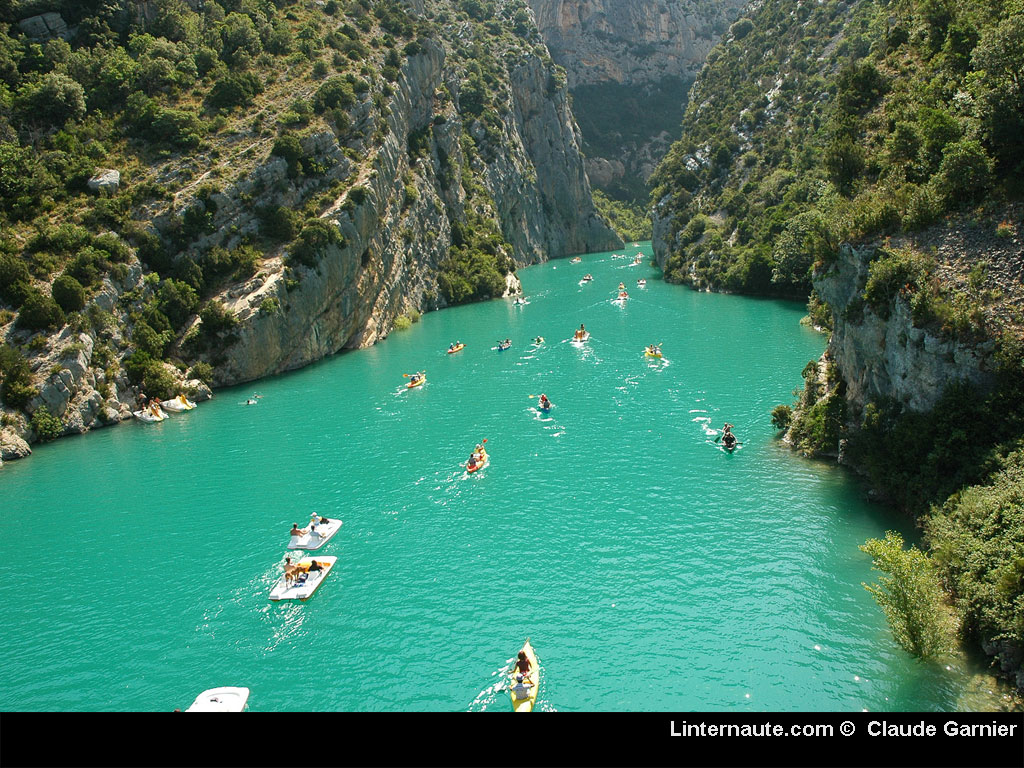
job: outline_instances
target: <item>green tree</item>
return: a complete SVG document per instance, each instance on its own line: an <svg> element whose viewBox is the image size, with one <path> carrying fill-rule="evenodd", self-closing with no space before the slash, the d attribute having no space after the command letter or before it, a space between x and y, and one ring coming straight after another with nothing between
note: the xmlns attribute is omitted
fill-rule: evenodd
<svg viewBox="0 0 1024 768"><path fill-rule="evenodd" d="M28 83L19 90L15 98L15 106L22 119L31 123L41 123L60 126L71 120L78 121L85 115L86 109L85 91L81 84L65 74L50 71L39 80Z"/></svg>
<svg viewBox="0 0 1024 768"><path fill-rule="evenodd" d="M859 548L873 558L873 569L889 575L879 577L879 584L863 585L884 611L895 640L908 652L921 658L930 658L949 650L951 646L952 630L943 602L940 584L929 557L915 547L905 550L902 536L898 532L888 531L884 540L870 539Z"/></svg>

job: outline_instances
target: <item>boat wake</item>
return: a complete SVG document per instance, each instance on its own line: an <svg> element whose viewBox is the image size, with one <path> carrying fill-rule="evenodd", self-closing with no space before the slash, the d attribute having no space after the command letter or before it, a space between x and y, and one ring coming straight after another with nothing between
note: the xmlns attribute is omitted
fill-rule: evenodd
<svg viewBox="0 0 1024 768"><path fill-rule="evenodd" d="M503 665L491 673L491 677L497 679L482 690L470 704L466 711L473 712L483 712L497 704L499 708L504 704L509 704L507 692L507 679L505 672L509 670L515 660L515 656L506 660Z"/></svg>

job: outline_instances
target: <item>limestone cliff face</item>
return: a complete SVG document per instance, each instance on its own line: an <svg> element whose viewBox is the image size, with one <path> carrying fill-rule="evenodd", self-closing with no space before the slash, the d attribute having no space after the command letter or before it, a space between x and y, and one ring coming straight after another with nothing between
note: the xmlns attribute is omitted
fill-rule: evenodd
<svg viewBox="0 0 1024 768"><path fill-rule="evenodd" d="M221 352L214 383L233 384L296 368L343 349L367 346L389 335L399 315L410 315L444 306L436 275L453 242L452 222L465 223L466 191L458 180L466 164L479 175L493 203L485 213L496 218L516 264L524 265L572 253L618 247L621 242L595 212L565 89L549 90L551 73L538 56L529 55L510 67L507 88L509 116L499 146L489 146L486 157L467 157L462 145L463 125L458 113L459 68L452 66L444 45L432 43L407 62L387 112L388 134L355 186L366 191L357 197L349 190L322 216L344 236L343 245L329 246L316 268L298 268L299 284L291 287L281 261L265 263L264 276L224 297L240 323L236 342ZM407 150L410 134L429 128L430 155L412 161ZM316 150L319 157L344 159L331 135ZM467 133L482 147L488 140L482 124L471 123ZM417 193L411 203L403 179L411 177ZM275 299L280 311L264 311L267 298ZM376 118L369 110L367 123Z"/></svg>
<svg viewBox="0 0 1024 768"><path fill-rule="evenodd" d="M827 353L836 363L847 385L847 400L857 414L868 401L895 398L913 411L923 412L931 409L949 385L958 381L968 382L985 391L994 383L991 356L995 347L993 342L971 345L940 337L924 329L914 327L909 302L901 297L896 299L887 320L877 316L867 304L863 308L861 321L855 323L847 317L847 309L862 295L867 277L870 248L860 250L843 245L836 263L827 271L816 276L814 283L819 294L833 309L835 324Z"/></svg>
<svg viewBox="0 0 1024 768"><path fill-rule="evenodd" d="M642 186L677 135L687 100L688 88L708 54L749 1L699 2L695 0L529 0L539 29L556 62L564 68L586 144L588 174L596 187L624 196L641 197Z"/></svg>
<svg viewBox="0 0 1024 768"><path fill-rule="evenodd" d="M399 319L446 306L437 275L461 232L484 220L504 240L500 255L512 268L574 253L620 247L621 241L595 211L566 87L558 81L552 59L531 45L497 53L501 76L488 102L503 115L499 131L492 120L467 118L460 100L467 77L467 55L460 42L476 33L467 21L418 40L418 50L407 55L393 84L377 78L348 111L352 125L338 135L324 123L301 138L302 151L317 172L295 175L283 158L269 153L274 140L250 140L243 153L263 152L261 160L228 176L229 166L219 170L222 183L204 199L200 192L211 176L205 173L161 209L154 205L138 214L152 222L152 232L165 232L196 206L208 213L210 225L188 245L196 253L217 245L229 250L247 241L260 243L260 207L275 206L308 213L315 201L317 216L340 235L308 267L290 258L287 244L263 253L253 277L225 286L214 298L234 317L235 327L197 348L195 339L202 336L202 321L197 314L174 339L167 357L183 362L164 366L165 375L196 400L211 396L207 386L182 374L195 362L211 363L214 386L237 384L303 366L344 349L364 347L388 336ZM105 318L102 330L82 321L47 337L17 330L13 322L0 329L6 340L26 350L38 394L24 410L32 414L41 406L60 420L64 435L78 433L130 418L143 392L128 379L125 363L135 350L132 321L157 294L160 282L134 255L90 297L82 316ZM21 458L38 438L24 412L3 407L0 459ZM520 290L514 271L503 284L506 293ZM411 2L410 9L424 14L423 2ZM318 83L298 85L311 95Z"/></svg>

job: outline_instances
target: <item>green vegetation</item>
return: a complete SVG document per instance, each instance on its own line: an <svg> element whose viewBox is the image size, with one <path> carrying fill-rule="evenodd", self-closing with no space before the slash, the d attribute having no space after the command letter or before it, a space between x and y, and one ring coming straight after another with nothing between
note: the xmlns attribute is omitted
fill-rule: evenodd
<svg viewBox="0 0 1024 768"><path fill-rule="evenodd" d="M49 413L47 406L41 404L32 415L30 422L31 427L39 439L45 441L52 440L60 436L63 432L63 426L59 418Z"/></svg>
<svg viewBox="0 0 1024 768"><path fill-rule="evenodd" d="M927 538L931 542L933 558L945 580L950 584L958 608L973 639L1024 648L1024 454L1016 452L1005 459L1003 469L996 473L988 485L967 488L933 509L926 523Z"/></svg>
<svg viewBox="0 0 1024 768"><path fill-rule="evenodd" d="M648 213L641 204L632 204L615 200L611 198L598 189L593 189L593 196L595 207L600 215L608 221L614 230L625 242L649 241L652 236L652 226Z"/></svg>
<svg viewBox="0 0 1024 768"><path fill-rule="evenodd" d="M942 603L942 590L932 563L928 556L913 546L908 550L903 549L903 539L900 534L888 531L884 540L871 539L859 548L873 557L873 569L889 575L879 577L880 584L864 585L884 611L894 638L909 653L922 658L933 658L951 649L952 631L950 619Z"/></svg>
<svg viewBox="0 0 1024 768"><path fill-rule="evenodd" d="M1024 47L1024 15L1012 0L962 0L953 4L926 0L875 0L852 4L830 0L816 4L774 0L732 26L731 38L714 50L694 89L683 123L683 138L672 147L652 178L657 215L670 221L672 246L665 269L668 279L737 292L807 296L813 267L828 262L840 242L921 228L973 204L996 210L1007 200L1021 197L1024 172Z"/></svg>

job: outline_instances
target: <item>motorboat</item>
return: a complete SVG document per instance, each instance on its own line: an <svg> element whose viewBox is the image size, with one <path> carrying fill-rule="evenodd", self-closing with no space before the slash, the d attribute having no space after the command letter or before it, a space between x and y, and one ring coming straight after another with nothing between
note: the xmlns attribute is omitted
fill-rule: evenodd
<svg viewBox="0 0 1024 768"><path fill-rule="evenodd" d="M247 687L221 687L207 690L198 695L193 703L185 712L242 712L246 707L250 692Z"/></svg>

